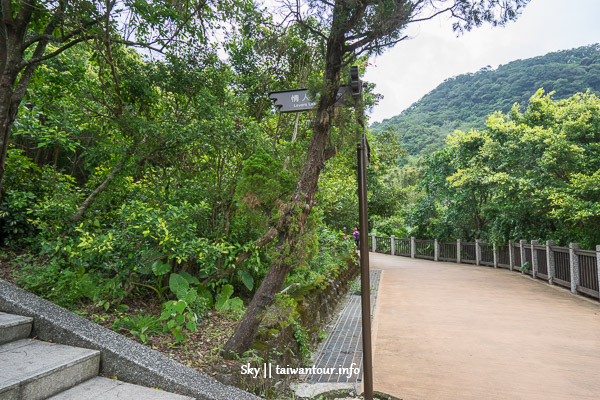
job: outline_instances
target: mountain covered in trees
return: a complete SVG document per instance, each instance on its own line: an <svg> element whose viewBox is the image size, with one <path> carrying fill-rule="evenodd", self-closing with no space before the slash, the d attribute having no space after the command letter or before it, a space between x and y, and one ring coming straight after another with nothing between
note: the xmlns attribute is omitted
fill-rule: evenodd
<svg viewBox="0 0 600 400"><path fill-rule="evenodd" d="M397 116L372 125L371 130L375 134L393 127L402 137L402 144L409 154L429 153L444 146L445 138L457 129L464 131L483 128L488 117L495 111L508 112L516 102L523 108L540 87L547 93L555 92L552 97L557 100L567 98L578 92L600 93L600 43L573 49L550 53L546 55L523 60L517 60L493 69L489 66L478 71L449 78L417 102Z"/></svg>

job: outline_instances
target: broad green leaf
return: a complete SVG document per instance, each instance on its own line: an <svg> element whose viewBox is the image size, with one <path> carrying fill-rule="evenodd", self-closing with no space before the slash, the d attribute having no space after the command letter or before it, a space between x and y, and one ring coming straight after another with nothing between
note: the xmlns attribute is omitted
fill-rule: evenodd
<svg viewBox="0 0 600 400"><path fill-rule="evenodd" d="M228 309L232 311L242 310L243 308L243 301L238 297L237 297L230 299L228 302Z"/></svg>
<svg viewBox="0 0 600 400"><path fill-rule="evenodd" d="M196 330L197 326L197 323L195 321L191 320L189 321L188 321L186 325L186 329L192 331Z"/></svg>
<svg viewBox="0 0 600 400"><path fill-rule="evenodd" d="M219 311L225 311L226 309L226 304L229 299L233 293L233 286L228 284L222 287L221 292L217 295L216 300L215 308Z"/></svg>
<svg viewBox="0 0 600 400"><path fill-rule="evenodd" d="M166 274L171 271L171 265L167 263L163 263L160 261L155 261L151 266L152 272L157 276L161 276Z"/></svg>
<svg viewBox="0 0 600 400"><path fill-rule="evenodd" d="M185 301L179 301L175 306L175 311L179 314L183 314L187 305Z"/></svg>
<svg viewBox="0 0 600 400"><path fill-rule="evenodd" d="M182 300L185 296L189 288L189 284L180 274L172 273L169 280L169 287L172 292L176 295L178 299Z"/></svg>
<svg viewBox="0 0 600 400"><path fill-rule="evenodd" d="M191 285L195 285L200 284L200 281L194 276L184 271L179 273L182 277L186 279L187 282Z"/></svg>
<svg viewBox="0 0 600 400"><path fill-rule="evenodd" d="M197 292L193 289L189 289L185 295L183 299L187 304L190 304L194 302L197 298L198 297Z"/></svg>
<svg viewBox="0 0 600 400"><path fill-rule="evenodd" d="M212 308L214 303L212 294L209 289L206 288L203 284L199 284L196 289L199 297L206 299L206 304L209 309Z"/></svg>
<svg viewBox="0 0 600 400"><path fill-rule="evenodd" d="M253 288L254 282L254 280L252 276L248 271L244 270L240 270L240 277L243 283L250 292Z"/></svg>

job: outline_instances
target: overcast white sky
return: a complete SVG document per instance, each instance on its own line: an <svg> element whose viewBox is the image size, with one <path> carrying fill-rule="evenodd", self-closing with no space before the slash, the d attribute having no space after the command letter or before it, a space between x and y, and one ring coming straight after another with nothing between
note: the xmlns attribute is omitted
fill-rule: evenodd
<svg viewBox="0 0 600 400"><path fill-rule="evenodd" d="M475 72L488 65L495 68L510 61L538 56L549 52L573 48L600 42L600 0L531 0L519 19L503 28L480 27L459 37L452 31L450 21L445 17L413 26L408 32L412 39L401 42L381 56L372 59L364 79L377 84L376 91L384 95L384 99L371 112L371 123L395 116L450 77L469 72Z"/></svg>

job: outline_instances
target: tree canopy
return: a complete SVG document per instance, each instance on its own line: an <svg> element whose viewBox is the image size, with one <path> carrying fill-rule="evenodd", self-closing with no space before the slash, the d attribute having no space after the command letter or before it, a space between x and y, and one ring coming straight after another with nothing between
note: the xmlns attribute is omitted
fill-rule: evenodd
<svg viewBox="0 0 600 400"><path fill-rule="evenodd" d="M600 220L600 99L591 93L577 94L563 100L555 100L540 89L530 100L527 108L522 113L517 104L506 114L497 111L487 120L487 129L456 133L448 137L445 148L427 157L421 186L423 191L422 197L409 212L409 218L420 237L435 237L446 240L479 238L495 242L505 242L509 240L530 239L553 240L564 245L575 241L591 249L600 242L597 226Z"/></svg>

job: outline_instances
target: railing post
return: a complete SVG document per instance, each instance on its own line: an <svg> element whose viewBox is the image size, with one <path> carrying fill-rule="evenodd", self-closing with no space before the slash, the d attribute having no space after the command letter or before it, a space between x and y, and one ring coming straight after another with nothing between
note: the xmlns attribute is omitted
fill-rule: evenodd
<svg viewBox="0 0 600 400"><path fill-rule="evenodd" d="M493 262L494 268L498 268L498 256L496 243L493 243Z"/></svg>
<svg viewBox="0 0 600 400"><path fill-rule="evenodd" d="M555 266L555 257L552 248L555 244L555 242L553 241L546 241L546 254L548 270L548 283L552 285L553 283L553 279L554 279L556 275Z"/></svg>
<svg viewBox="0 0 600 400"><path fill-rule="evenodd" d="M522 239L519 241L520 245L520 251L521 267L526 263L525 247L526 241ZM523 273L524 273L524 271L520 271Z"/></svg>
<svg viewBox="0 0 600 400"><path fill-rule="evenodd" d="M576 243L570 243L569 246L570 264L571 286L571 292L575 294L577 293L577 287L580 283L579 274L579 262L578 255L574 252L581 247Z"/></svg>
<svg viewBox="0 0 600 400"><path fill-rule="evenodd" d="M391 255L395 255L395 236L393 235L392 234L390 238L391 242Z"/></svg>
<svg viewBox="0 0 600 400"><path fill-rule="evenodd" d="M515 259L514 254L514 244L512 240L509 240L509 270L512 271L513 271L514 267L514 263Z"/></svg>
<svg viewBox="0 0 600 400"><path fill-rule="evenodd" d="M439 261L440 251L440 245L438 239L434 239L434 261Z"/></svg>
<svg viewBox="0 0 600 400"><path fill-rule="evenodd" d="M596 250L597 268L598 282L600 287L600 245L596 245ZM600 300L600 295L599 297L599 302Z"/></svg>
<svg viewBox="0 0 600 400"><path fill-rule="evenodd" d="M372 252L376 252L376 235L374 234L372 234Z"/></svg>
<svg viewBox="0 0 600 400"><path fill-rule="evenodd" d="M475 250L476 265L478 265L478 267L481 263L481 241L480 239L476 239L475 244Z"/></svg>
<svg viewBox="0 0 600 400"><path fill-rule="evenodd" d="M539 245L539 242L536 240L532 240L531 243L532 264L532 277L535 279L537 275L538 271L538 263L537 252L535 248L536 245Z"/></svg>
<svg viewBox="0 0 600 400"><path fill-rule="evenodd" d="M457 257L457 263L461 263L461 240L459 239L457 239L457 249L456 253Z"/></svg>
<svg viewBox="0 0 600 400"><path fill-rule="evenodd" d="M416 254L416 238L413 236L411 236L411 258L415 258Z"/></svg>

